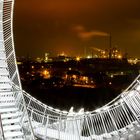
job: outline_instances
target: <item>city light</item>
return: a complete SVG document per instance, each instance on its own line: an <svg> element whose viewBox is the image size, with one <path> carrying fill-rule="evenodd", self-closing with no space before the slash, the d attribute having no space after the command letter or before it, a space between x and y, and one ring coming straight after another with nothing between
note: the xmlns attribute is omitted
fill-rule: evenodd
<svg viewBox="0 0 140 140"><path fill-rule="evenodd" d="M34 69L34 66L31 66L32 69Z"/></svg>
<svg viewBox="0 0 140 140"><path fill-rule="evenodd" d="M109 85L112 85L112 82L109 82Z"/></svg>
<svg viewBox="0 0 140 140"><path fill-rule="evenodd" d="M80 57L78 57L80 56L76 57L76 61L80 61Z"/></svg>
<svg viewBox="0 0 140 140"><path fill-rule="evenodd" d="M93 58L89 55L88 54L87 59Z"/></svg>
<svg viewBox="0 0 140 140"><path fill-rule="evenodd" d="M139 40L138 29L140 28L139 21L140 17L138 11L140 4L138 1L134 3L126 2L122 3L118 2L91 0L76 2L71 0L69 1L64 0L55 2L51 1L37 2L25 4L26 3L19 3L17 20L19 24L16 30L18 34L16 37L18 42L20 55L27 55L17 67L15 50L13 38L13 14L14 0L0 0L0 22L1 20L0 29L1 48L0 55L0 128L0 140L9 139L26 139L75 140L85 140L94 139L99 140L106 139L126 139L131 140L140 139L139 121L140 117L140 62L139 58L132 59L133 65L129 64L127 53L123 54L120 50L113 45L118 42L120 46L129 49L135 54L139 55L138 48L133 48L139 45ZM58 56L56 56L58 52L64 50L71 56L67 56L64 52ZM90 52L84 48L88 49L92 45L102 48L92 48L92 51ZM98 37L107 37L107 42L103 39L98 41ZM46 51L50 51L49 53L45 53L45 57L40 55ZM21 89L22 87L31 93L31 95ZM124 89L130 82L133 83L126 89ZM126 19L121 21L113 17L119 17L119 19ZM23 31L20 29L25 25ZM65 109L70 111L60 111ZM39 5L43 2L43 6ZM137 27L137 31L133 29ZM36 60L36 56L40 56ZM138 75L134 81L132 80ZM131 24L130 28L127 27ZM97 54L94 54L96 50ZM96 58L93 56L99 56ZM113 34L113 43L112 41Z"/></svg>
<svg viewBox="0 0 140 140"><path fill-rule="evenodd" d="M50 72L48 70L44 70L42 73L43 77L46 79L50 78Z"/></svg>
<svg viewBox="0 0 140 140"><path fill-rule="evenodd" d="M122 55L118 55L118 59L122 59Z"/></svg>

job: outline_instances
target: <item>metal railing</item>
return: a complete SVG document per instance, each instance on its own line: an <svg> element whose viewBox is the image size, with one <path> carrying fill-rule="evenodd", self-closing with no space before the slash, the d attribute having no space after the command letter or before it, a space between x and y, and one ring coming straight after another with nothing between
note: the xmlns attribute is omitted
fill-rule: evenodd
<svg viewBox="0 0 140 140"><path fill-rule="evenodd" d="M100 108L90 112L83 112L75 113L72 111L68 112L64 111L60 111L59 109L55 109L42 103L24 91L22 89L18 71L16 61L14 45L13 34L13 12L14 0L4 0L0 2L0 24L1 28L0 37L0 47L5 51L6 55L7 69L9 73L9 78L11 81L13 96L14 96L18 110L20 120L19 122L23 131L25 140L33 140L35 139L34 135L41 138L45 139L78 140L90 140L94 139L99 140L104 138L111 137L112 139L116 136L120 138L129 133L131 134L131 130L130 127L134 128L136 131L140 130L139 124L140 114L140 93L139 95L140 87L140 75L134 81L128 88L112 101L104 106ZM3 137L2 124L0 130Z"/></svg>
<svg viewBox="0 0 140 140"><path fill-rule="evenodd" d="M32 128L31 124L30 119L28 116L27 110L24 98L22 92L21 82L20 81L19 74L16 62L15 50L14 46L13 31L13 20L14 4L14 0L4 0L0 1L0 23L1 27L0 38L0 49L1 49L5 52L6 56L6 58L4 61L6 62L7 66L5 69L6 69L8 73L8 77L10 80L9 84L11 84L13 83L19 87L19 88L17 91L13 86L12 88L12 92L13 92L16 103L15 107L18 108L19 116L19 118L21 118L19 123L20 123L22 131L24 134L25 139L29 140L27 139L33 140L35 139ZM26 126L26 131L25 129ZM20 103L22 104L19 104Z"/></svg>
<svg viewBox="0 0 140 140"><path fill-rule="evenodd" d="M39 137L50 137L58 139L71 140L72 138L76 140L83 139L91 139L93 136L96 140L97 139L109 136L116 135L122 138L124 129L125 129L125 133L129 133L129 129L126 129L132 126L135 127L134 124L139 124L140 108L140 95L139 93L140 89L139 76L138 76L131 86L121 94L117 100L111 104L106 105L94 111L88 112L83 112L80 114L72 112L64 112L57 109L55 109L42 103L24 91L23 92L24 97L29 115L35 135ZM19 102L20 105L23 102ZM18 89L17 85L16 88Z"/></svg>
<svg viewBox="0 0 140 140"><path fill-rule="evenodd" d="M0 140L5 140L4 135L3 127L2 123L1 114L0 115Z"/></svg>

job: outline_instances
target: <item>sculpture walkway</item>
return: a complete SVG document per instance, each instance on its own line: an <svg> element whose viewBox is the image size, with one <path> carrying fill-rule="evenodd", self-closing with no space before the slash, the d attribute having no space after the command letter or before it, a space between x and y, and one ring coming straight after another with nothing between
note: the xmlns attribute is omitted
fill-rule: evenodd
<svg viewBox="0 0 140 140"><path fill-rule="evenodd" d="M62 111L53 108L42 103L24 91L23 91L21 86L20 79L17 67L15 53L13 37L13 12L14 0L0 0L0 140L33 140L37 139L52 140L140 140L140 74L128 88L112 101L104 106L96 110L89 112L84 112L84 109L82 109L78 112L73 112L73 108L70 109L70 111Z"/></svg>

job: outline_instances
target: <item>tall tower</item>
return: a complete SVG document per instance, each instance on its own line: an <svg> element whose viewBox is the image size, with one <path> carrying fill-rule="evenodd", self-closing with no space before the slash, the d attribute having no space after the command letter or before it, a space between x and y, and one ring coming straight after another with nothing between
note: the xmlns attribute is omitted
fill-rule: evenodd
<svg viewBox="0 0 140 140"><path fill-rule="evenodd" d="M48 62L48 61L49 57L48 59L49 53L45 53L45 60L43 61Z"/></svg>
<svg viewBox="0 0 140 140"><path fill-rule="evenodd" d="M109 38L109 59L113 58L112 57L112 37L110 33Z"/></svg>

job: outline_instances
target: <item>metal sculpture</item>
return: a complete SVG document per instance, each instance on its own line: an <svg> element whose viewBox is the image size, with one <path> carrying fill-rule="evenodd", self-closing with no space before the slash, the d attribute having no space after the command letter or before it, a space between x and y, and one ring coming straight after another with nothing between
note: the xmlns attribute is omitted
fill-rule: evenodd
<svg viewBox="0 0 140 140"><path fill-rule="evenodd" d="M0 140L34 140L38 138L46 140L140 140L140 75L134 81L128 88L112 101L106 105L96 110L89 112L84 112L84 109L82 109L78 112L74 112L72 107L69 112L65 111L61 111L53 108L42 103L24 91L23 91L21 86L20 79L17 67L15 53L13 37L13 10L14 0L0 0Z"/></svg>

